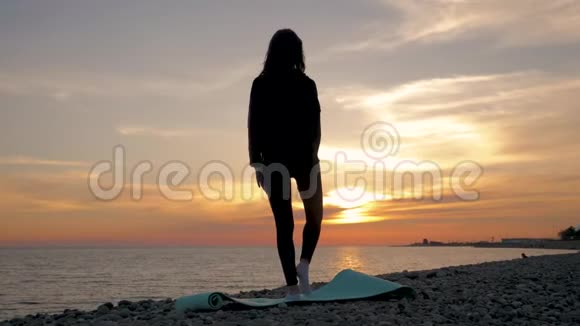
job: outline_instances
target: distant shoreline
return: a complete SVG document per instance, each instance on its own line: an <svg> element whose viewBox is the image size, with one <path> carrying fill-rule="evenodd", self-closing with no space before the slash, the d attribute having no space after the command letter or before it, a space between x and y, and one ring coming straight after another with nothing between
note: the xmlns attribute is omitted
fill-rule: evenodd
<svg viewBox="0 0 580 326"><path fill-rule="evenodd" d="M448 243L426 244L419 244L421 243L413 244L403 245L400 247L463 247L486 248L510 248L533 249L546 249L569 250L580 250L580 241L577 240L571 241L551 240L549 241L541 241L533 243L512 243L490 242L464 243Z"/></svg>

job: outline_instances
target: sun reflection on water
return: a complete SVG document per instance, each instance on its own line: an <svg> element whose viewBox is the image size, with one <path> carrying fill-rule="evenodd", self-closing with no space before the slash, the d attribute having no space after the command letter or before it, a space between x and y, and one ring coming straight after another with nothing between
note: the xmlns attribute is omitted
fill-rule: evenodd
<svg viewBox="0 0 580 326"><path fill-rule="evenodd" d="M338 257L341 257L337 261L337 266L339 270L345 269L362 270L364 269L364 263L361 257L361 247L341 247L338 251Z"/></svg>

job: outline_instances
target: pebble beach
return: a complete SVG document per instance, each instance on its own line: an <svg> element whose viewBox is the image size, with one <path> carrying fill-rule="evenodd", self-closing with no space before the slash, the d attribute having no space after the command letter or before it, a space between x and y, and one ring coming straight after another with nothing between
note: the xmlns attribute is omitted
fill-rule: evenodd
<svg viewBox="0 0 580 326"><path fill-rule="evenodd" d="M238 310L225 306L222 310L209 312L195 312L189 311L182 315L176 313L173 298L159 301L145 300L136 302L124 301L102 304L92 311L66 310L59 314L37 314L0 322L0 326L15 325L95 325L104 326L127 325L334 325L561 325L580 325L580 253L570 254L541 256L503 261L410 272L406 271L376 276L410 286L416 290L416 297L397 300L381 301L373 300L314 304L297 306L282 305L265 309ZM284 295L283 288L268 290L241 292L236 297L280 297ZM325 283L315 283L314 287L321 287Z"/></svg>

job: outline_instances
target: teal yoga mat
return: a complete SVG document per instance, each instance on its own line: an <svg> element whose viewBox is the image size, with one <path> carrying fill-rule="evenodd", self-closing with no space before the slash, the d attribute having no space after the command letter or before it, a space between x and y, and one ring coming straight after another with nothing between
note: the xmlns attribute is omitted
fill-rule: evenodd
<svg viewBox="0 0 580 326"><path fill-rule="evenodd" d="M254 308L259 308L275 306L281 303L294 304L313 302L340 301L362 299L369 299L414 296L414 290L408 287L349 269L345 269L337 274L329 283L314 291L308 295L301 295L300 299L289 301L283 298L278 299L264 298L257 298L245 299L235 298L221 292L209 292L181 297L176 300L176 309L178 313L182 313L188 309L195 311L217 310L224 306L228 301L243 307Z"/></svg>

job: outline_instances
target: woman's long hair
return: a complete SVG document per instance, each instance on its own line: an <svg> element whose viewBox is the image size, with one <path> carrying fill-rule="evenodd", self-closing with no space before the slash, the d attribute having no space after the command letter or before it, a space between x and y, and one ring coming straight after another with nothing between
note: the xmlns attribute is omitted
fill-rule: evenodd
<svg viewBox="0 0 580 326"><path fill-rule="evenodd" d="M290 29L280 29L275 33L270 41L263 68L262 74L279 73L294 71L305 72L305 64L302 41L295 32Z"/></svg>

